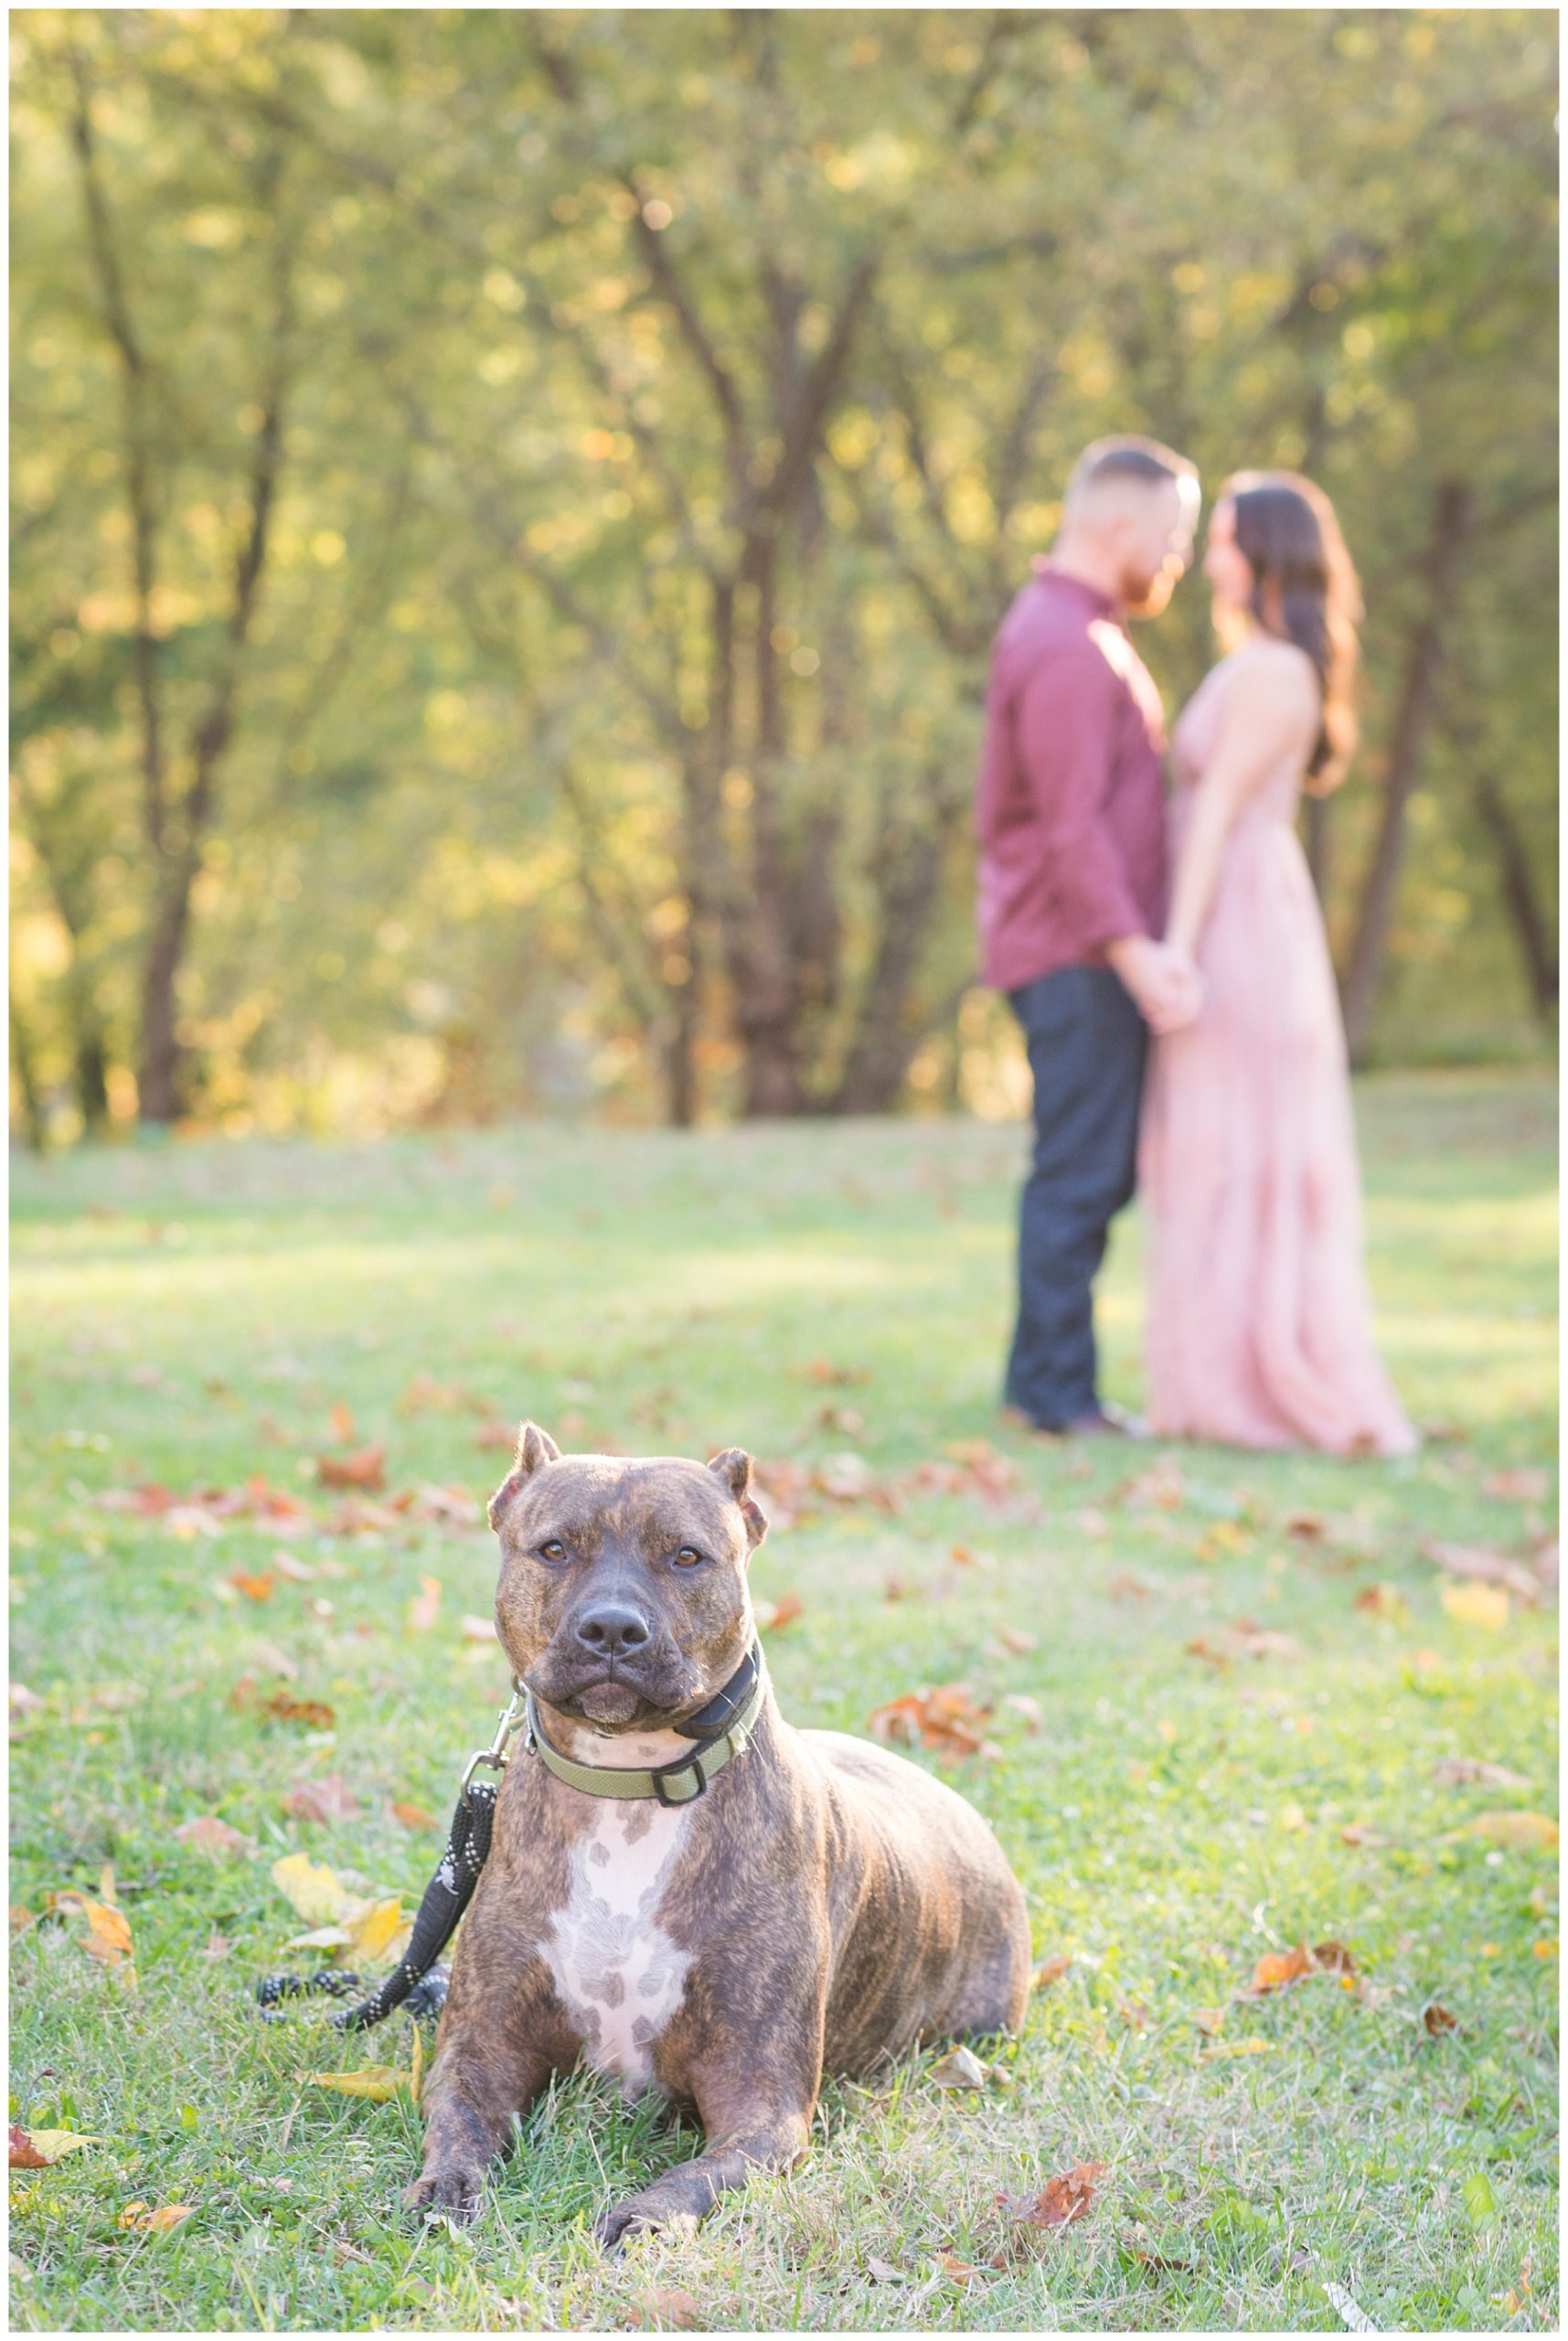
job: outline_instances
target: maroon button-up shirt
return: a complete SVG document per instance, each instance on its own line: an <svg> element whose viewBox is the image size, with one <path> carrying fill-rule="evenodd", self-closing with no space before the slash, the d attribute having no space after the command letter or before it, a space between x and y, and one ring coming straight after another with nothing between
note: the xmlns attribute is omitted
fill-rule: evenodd
<svg viewBox="0 0 1568 2341"><path fill-rule="evenodd" d="M983 981L1008 991L1069 965L1105 965L1104 945L1125 935L1158 932L1165 911L1166 843L1162 712L1157 689L1116 618L1114 603L1093 588L1041 562L1010 607L994 647L976 814L980 851L978 919Z"/></svg>

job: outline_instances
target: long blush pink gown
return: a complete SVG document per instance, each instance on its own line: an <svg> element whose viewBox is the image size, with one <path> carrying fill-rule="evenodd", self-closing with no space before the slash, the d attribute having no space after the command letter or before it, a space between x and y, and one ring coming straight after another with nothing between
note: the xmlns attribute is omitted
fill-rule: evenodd
<svg viewBox="0 0 1568 2341"><path fill-rule="evenodd" d="M1343 1027L1317 901L1294 826L1303 774L1294 755L1266 776L1248 799L1227 841L1197 957L1206 983L1201 1011L1191 1027L1153 1043L1142 1123L1140 1180L1150 1240L1146 1342L1149 1421L1156 1433L1261 1448L1311 1448L1341 1454L1408 1452L1419 1443L1374 1350L1362 1262L1361 1201ZM1197 780L1214 746L1234 657L1216 666L1181 715L1172 741L1179 786L1171 805L1173 861L1179 852Z"/></svg>

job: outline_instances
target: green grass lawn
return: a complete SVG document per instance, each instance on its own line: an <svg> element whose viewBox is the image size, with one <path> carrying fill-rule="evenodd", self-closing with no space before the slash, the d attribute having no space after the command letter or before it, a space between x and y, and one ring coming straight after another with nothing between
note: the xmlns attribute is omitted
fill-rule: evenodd
<svg viewBox="0 0 1568 2341"><path fill-rule="evenodd" d="M1443 1437L1394 1464L1034 1443L997 1427L1021 1132L954 1121L629 1135L539 1125L363 1147L199 1143L16 1167L13 1673L34 1695L13 1724L13 1913L11 2119L96 2138L50 2169L12 2173L13 2321L33 2328L613 2326L658 2321L655 2290L689 2293L705 2328L1341 2327L1337 2286L1381 2326L1549 2329L1555 2325L1555 1853L1475 1831L1480 1814L1554 1811L1556 1618L1550 1599L1488 1623L1452 1615L1423 1544L1435 1537L1530 1558L1554 1517L1554 1090L1520 1074L1382 1077L1359 1096L1380 1339L1408 1405ZM825 1496L761 1549L757 1597L805 1606L768 1643L782 1707L795 1721L858 1731L880 1702L955 1681L989 1706L996 1754L947 1773L991 1818L1028 1891L1038 1957L1066 1956L984 2091L944 2092L926 2057L824 2096L810 2162L725 2201L692 2243L647 2239L606 2262L590 2239L595 2210L695 2143L580 2076L540 2106L471 2233L411 2232L398 2202L420 2153L415 2113L315 2087L310 2072L411 2058L408 2018L347 2044L315 2019L261 2024L249 1991L300 1926L270 1875L295 1849L412 1905L440 1842L393 1817L394 1800L443 1816L507 1688L498 1653L459 1625L490 1609L496 1555L485 1533L398 1514L336 1534L310 1458L342 1449L329 1410L388 1449L388 1492L450 1483L484 1496L505 1470L468 1399L549 1427L565 1447L707 1454L726 1444L811 1467L852 1451L879 1485L984 1438L1018 1475L1008 1502L915 1486L902 1510ZM309 1501L315 1525L282 1545L263 1520L142 1515L98 1500L141 1483L235 1490L255 1474ZM1101 1310L1111 1395L1139 1397L1137 1229L1119 1228ZM1031 2246L998 2205L1085 2161L1105 2165L1087 2216ZM98 1897L106 1863L133 1935L136 1974L87 1955L82 1915L43 1916L48 1893ZM1332 1938L1349 1948L1360 1988L1321 1974L1265 1998L1246 1990L1265 1954ZM289 1814L289 1790L339 1774L358 1810L325 1824ZM218 1814L256 1847L217 1859L175 1832ZM1504 1767L1526 1785L1450 1784L1437 1768L1461 1757ZM277 1688L333 1710L333 1729L264 1711ZM119 2224L129 2203L192 2207L167 2232ZM436 1624L411 1631L409 1607L431 1577L442 1589ZM223 1582L232 1570L274 1580L261 1602Z"/></svg>

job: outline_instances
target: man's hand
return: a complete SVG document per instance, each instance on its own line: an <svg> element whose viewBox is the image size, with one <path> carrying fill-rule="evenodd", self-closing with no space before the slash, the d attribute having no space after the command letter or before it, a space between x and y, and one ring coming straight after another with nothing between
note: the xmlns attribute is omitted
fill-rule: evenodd
<svg viewBox="0 0 1568 2341"><path fill-rule="evenodd" d="M1106 946L1107 959L1157 1037L1179 1030L1196 1018L1201 1000L1201 978L1191 957L1144 935L1120 938Z"/></svg>

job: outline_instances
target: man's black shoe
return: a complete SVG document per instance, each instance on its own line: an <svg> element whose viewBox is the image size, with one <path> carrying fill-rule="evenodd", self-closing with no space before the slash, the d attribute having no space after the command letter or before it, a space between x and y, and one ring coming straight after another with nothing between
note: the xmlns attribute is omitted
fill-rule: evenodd
<svg viewBox="0 0 1568 2341"><path fill-rule="evenodd" d="M1061 1438L1118 1438L1142 1441L1149 1437L1148 1427L1144 1418L1109 1401L1092 1411L1061 1425L1040 1423L1017 1407L1005 1408L1002 1419L1011 1427L1029 1429L1038 1436Z"/></svg>

